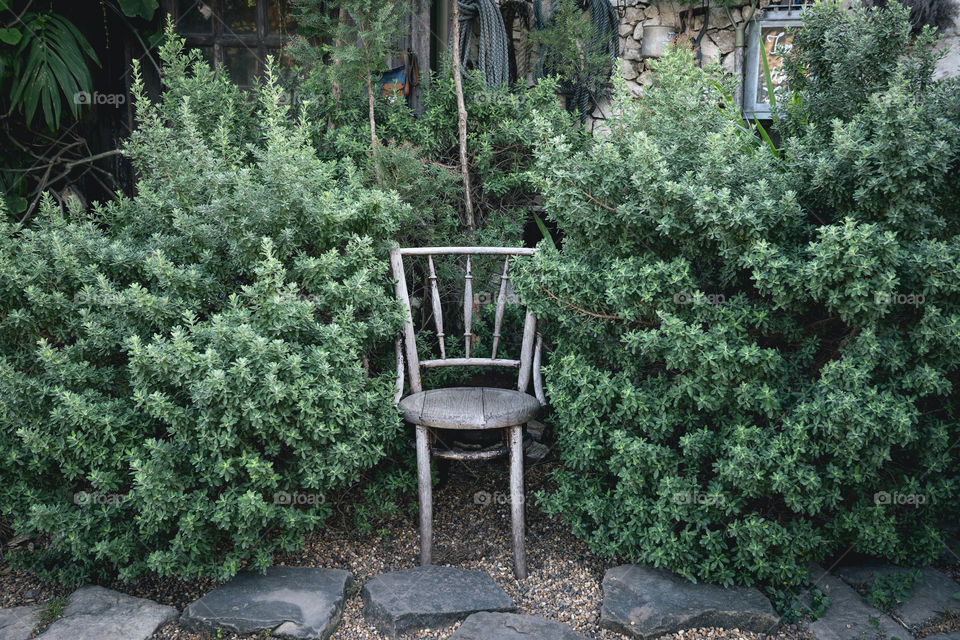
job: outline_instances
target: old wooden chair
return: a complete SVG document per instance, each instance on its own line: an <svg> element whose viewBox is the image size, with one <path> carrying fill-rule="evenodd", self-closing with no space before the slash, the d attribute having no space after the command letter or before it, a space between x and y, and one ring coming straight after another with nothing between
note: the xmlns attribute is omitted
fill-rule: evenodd
<svg viewBox="0 0 960 640"><path fill-rule="evenodd" d="M396 397L405 419L416 426L416 439L421 535L421 565L432 564L432 515L431 456L460 460L489 459L496 456L496 451L450 451L432 446L431 430L446 429L470 430L503 429L508 430L513 550L516 576L526 578L524 535L523 452L522 430L525 423L534 418L545 403L540 367L542 337L536 330L537 320L530 311L526 312L519 360L497 357L507 294L511 256L532 256L536 250L527 248L469 247L396 248L391 251L391 265L396 284L396 294L405 306L406 316L402 336L397 339L398 383ZM474 335L471 330L474 311L471 256L500 256L504 258L496 306L491 357L472 357ZM447 358L441 304L434 260L439 255L466 255L466 262L463 304L465 358ZM403 257L424 256L427 262L431 305L441 358L420 360L418 354ZM517 390L483 387L461 387L423 390L420 369L446 366L493 366L519 369ZM404 359L409 379L410 395L404 396ZM532 379L535 397L526 393Z"/></svg>

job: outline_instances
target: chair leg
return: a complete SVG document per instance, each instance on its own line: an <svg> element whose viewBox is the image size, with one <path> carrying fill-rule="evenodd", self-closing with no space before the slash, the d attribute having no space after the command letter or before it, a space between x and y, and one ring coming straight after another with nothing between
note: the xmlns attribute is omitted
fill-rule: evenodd
<svg viewBox="0 0 960 640"><path fill-rule="evenodd" d="M523 452L522 425L510 427L509 433L510 441L510 479L512 526L513 548L515 568L515 573L518 579L523 579L527 577L525 550L524 484L523 473Z"/></svg>
<svg viewBox="0 0 960 640"><path fill-rule="evenodd" d="M429 441L427 427L416 425L416 442L420 521L421 565L430 565L432 561L432 494Z"/></svg>

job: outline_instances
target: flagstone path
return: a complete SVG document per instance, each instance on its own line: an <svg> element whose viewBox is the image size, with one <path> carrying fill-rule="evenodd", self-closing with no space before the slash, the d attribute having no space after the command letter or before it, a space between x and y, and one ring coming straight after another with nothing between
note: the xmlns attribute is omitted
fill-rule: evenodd
<svg viewBox="0 0 960 640"><path fill-rule="evenodd" d="M390 571L367 580L362 589L365 619L389 638L421 629L439 628L463 621L450 640L584 640L583 636L559 621L513 613L514 602L486 572L439 566ZM188 605L178 619L183 630L208 632L213 638L225 633L263 633L278 637L327 639L335 636L354 578L345 570L302 567L271 567L265 575L243 573ZM610 568L604 579L600 626L630 637L646 640L695 628L707 627L776 634L780 621L768 599L757 589L694 584L667 572L633 564ZM898 567L878 564L836 568L831 574L815 564L811 568L811 582L828 596L831 604L821 618L807 625L818 640L912 640L921 628L948 615L960 614L960 585L944 572L926 567L911 594L887 614L871 607L859 593L879 577L909 571ZM179 615L177 609L98 586L83 586L68 596L61 616L36 636L37 640L145 640ZM42 605L0 609L0 640L27 640L37 630L46 608ZM960 640L960 631L928 636L922 640Z"/></svg>

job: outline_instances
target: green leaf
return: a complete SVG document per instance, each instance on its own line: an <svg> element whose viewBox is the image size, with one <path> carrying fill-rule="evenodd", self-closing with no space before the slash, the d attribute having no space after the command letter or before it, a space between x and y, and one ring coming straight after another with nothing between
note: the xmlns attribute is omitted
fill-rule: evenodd
<svg viewBox="0 0 960 640"><path fill-rule="evenodd" d="M157 0L118 0L121 9L127 17L141 17L147 20L151 20L158 5Z"/></svg>
<svg viewBox="0 0 960 640"><path fill-rule="evenodd" d="M767 132L760 122L758 118L755 117L754 119L758 130L770 149L774 156L778 158L780 157L779 151Z"/></svg>
<svg viewBox="0 0 960 640"><path fill-rule="evenodd" d="M22 34L18 28L0 28L0 41L9 45L16 45L21 41Z"/></svg>
<svg viewBox="0 0 960 640"><path fill-rule="evenodd" d="M22 213L26 210L28 202L25 198L17 195L7 195L5 198L8 212L12 214L18 214Z"/></svg>
<svg viewBox="0 0 960 640"><path fill-rule="evenodd" d="M776 104L776 98L767 56L762 40L759 25L759 23L755 23L759 47L764 74L771 114L774 119L777 119Z"/></svg>
<svg viewBox="0 0 960 640"><path fill-rule="evenodd" d="M533 214L534 219L537 226L544 238L549 240L554 247L559 250L557 244L549 230L546 226L544 222L538 214L534 213Z"/></svg>
<svg viewBox="0 0 960 640"><path fill-rule="evenodd" d="M57 13L30 13L23 18L29 29L27 36L21 40L15 64L15 75L10 94L10 111L17 109L22 111L28 123L32 123L36 110L41 107L47 128L59 127L64 98L75 117L80 111L76 99L79 92L92 92L92 79L86 59L100 65L91 45L69 20Z"/></svg>

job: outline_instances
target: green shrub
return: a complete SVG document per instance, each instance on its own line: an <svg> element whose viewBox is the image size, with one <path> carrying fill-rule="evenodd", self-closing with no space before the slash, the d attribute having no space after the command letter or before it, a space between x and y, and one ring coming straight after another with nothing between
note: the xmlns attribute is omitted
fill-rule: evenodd
<svg viewBox="0 0 960 640"><path fill-rule="evenodd" d="M922 573L918 570L905 573L894 573L882 576L874 572L873 580L868 585L865 600L873 607L885 612L891 612L901 603L911 596L915 584L923 582Z"/></svg>
<svg viewBox="0 0 960 640"><path fill-rule="evenodd" d="M519 84L511 90L487 88L481 73L465 77L464 89L468 120L468 153L479 226L488 226L504 221L504 215L524 221L531 206L540 205L540 194L528 171L534 165L534 142L539 136L566 134L570 140L582 145L587 135L575 125L575 118L559 105L555 81L543 80L530 90ZM415 117L404 101L376 100L377 133L385 145L380 152L385 155L384 186L394 189L423 216L423 230L416 243L427 247L435 237L440 245L449 242L449 230L431 223L456 211L463 191L458 169L457 108L452 74L447 69L424 79L423 112ZM309 74L297 91L303 96L315 146L329 158L350 157L370 174L366 96L344 93L339 101L334 99L329 78L321 66Z"/></svg>
<svg viewBox="0 0 960 640"><path fill-rule="evenodd" d="M547 320L553 349L545 375L564 467L556 473L557 490L537 496L548 512L562 516L598 553L667 568L690 578L715 582L792 586L804 581L807 562L849 549L900 563L917 563L934 557L942 544L935 522L957 511L960 359L960 172L960 92L957 81L931 82L922 41L915 50L885 48L889 71L862 99L849 103L843 119L819 120L817 88L813 83L797 94L792 108L802 126L784 132L784 153L773 153L729 103L730 86L717 68L697 69L688 51L674 49L658 62L654 85L637 104L621 97L609 137L579 152L562 137L542 138L537 166L549 216L564 236L561 253L545 246L516 282L523 296ZM852 53L875 25L895 20L905 30L905 11L850 10L821 3L806 12L814 33L831 33L844 42L799 38L802 61L835 47Z"/></svg>
<svg viewBox="0 0 960 640"><path fill-rule="evenodd" d="M409 231L416 215L396 194L366 189L351 161L322 161L308 140L305 123L291 117L272 78L251 100L172 39L163 48L166 89L161 104L150 104L138 79L135 87L138 128L126 148L140 176L137 196L97 207L92 214L62 213L49 199L28 229L2 228L0 244L0 513L14 520L16 531L41 537L36 552L11 558L37 571L74 582L109 573L130 580L148 574L228 578L243 566L266 567L275 553L296 549L305 532L320 528L329 511L323 494L351 483L395 447L402 425L393 403L392 343L401 319L387 276L386 242Z"/></svg>

